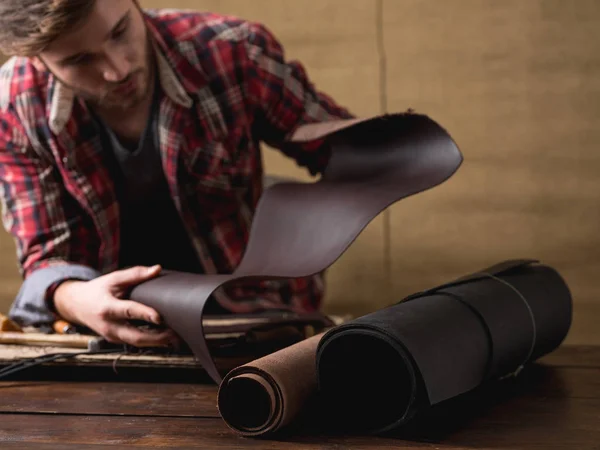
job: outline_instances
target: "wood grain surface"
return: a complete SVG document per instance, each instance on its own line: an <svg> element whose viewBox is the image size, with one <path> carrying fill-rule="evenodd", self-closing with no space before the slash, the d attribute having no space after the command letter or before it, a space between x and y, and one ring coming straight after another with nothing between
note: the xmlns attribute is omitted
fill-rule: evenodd
<svg viewBox="0 0 600 450"><path fill-rule="evenodd" d="M600 432L597 427L599 400L571 399L563 405L541 399L536 402L512 402L508 408L502 405L484 417L473 418L468 424L462 424L453 418L452 425L437 436L417 435L385 438L365 436L340 436L330 435L285 437L275 440L246 439L233 435L220 419L129 417L107 417L7 414L2 416L0 439L9 440L1 436L21 434L21 443L111 444L121 445L126 448L162 447L225 448L234 449L255 448L280 450L294 449L366 448L371 449L394 448L435 448L441 445L450 449L477 448L510 448L533 449L564 448L592 449L597 447ZM439 421L451 418L445 416Z"/></svg>
<svg viewBox="0 0 600 450"><path fill-rule="evenodd" d="M563 367L589 368L600 369L600 352L598 346L590 345L585 346L575 345L563 345L554 352L548 355L541 360L544 364L552 366Z"/></svg>
<svg viewBox="0 0 600 450"><path fill-rule="evenodd" d="M385 437L360 436L330 432L313 424L273 439L256 439L240 438L229 430L215 412L216 387L212 385L153 383L84 383L2 382L0 386L3 401L0 407L0 448L46 448L86 449L110 447L119 449L152 448L306 449L360 448L371 449L395 448L418 449L426 448L463 449L598 449L600 434L600 347L579 347L565 346L524 370L519 377L488 385L471 393L438 405L399 432Z"/></svg>
<svg viewBox="0 0 600 450"><path fill-rule="evenodd" d="M204 418L219 418L215 397L215 386L206 384L133 383L77 382L15 382L0 382L0 395L2 399L0 406L0 413L24 413L86 415L160 416Z"/></svg>

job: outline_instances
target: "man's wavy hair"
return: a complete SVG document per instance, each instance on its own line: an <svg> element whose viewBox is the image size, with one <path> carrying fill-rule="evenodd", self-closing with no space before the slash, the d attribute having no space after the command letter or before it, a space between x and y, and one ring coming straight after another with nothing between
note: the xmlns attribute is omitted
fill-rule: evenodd
<svg viewBox="0 0 600 450"><path fill-rule="evenodd" d="M45 50L47 46L63 33L73 28L89 15L93 8L96 0L0 0L0 50L7 56L35 56Z"/></svg>

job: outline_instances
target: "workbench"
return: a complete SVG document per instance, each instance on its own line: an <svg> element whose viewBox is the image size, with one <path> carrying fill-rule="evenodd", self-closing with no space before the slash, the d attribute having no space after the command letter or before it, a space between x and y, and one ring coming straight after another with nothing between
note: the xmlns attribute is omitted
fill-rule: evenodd
<svg viewBox="0 0 600 450"><path fill-rule="evenodd" d="M515 378L493 383L469 394L439 405L396 436L376 437L332 434L309 426L272 440L241 438L232 433L220 418L216 406L216 386L207 382L36 381L6 381L0 383L0 449L103 449L164 448L241 449L245 448L280 449L402 448L407 449L427 448L460 449L486 448L495 449L600 449L600 347L566 345L528 367Z"/></svg>

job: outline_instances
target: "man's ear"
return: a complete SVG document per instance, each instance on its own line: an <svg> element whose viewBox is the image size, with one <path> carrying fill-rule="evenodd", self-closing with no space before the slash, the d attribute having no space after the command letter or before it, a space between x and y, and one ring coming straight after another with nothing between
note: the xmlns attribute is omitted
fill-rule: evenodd
<svg viewBox="0 0 600 450"><path fill-rule="evenodd" d="M47 68L45 64L38 56L35 56L31 58L32 63L37 70L42 72L47 70Z"/></svg>

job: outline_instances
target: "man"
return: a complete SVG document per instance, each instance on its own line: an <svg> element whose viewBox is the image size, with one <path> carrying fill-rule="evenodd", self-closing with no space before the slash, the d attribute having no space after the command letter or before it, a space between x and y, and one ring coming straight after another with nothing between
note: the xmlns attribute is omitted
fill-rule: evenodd
<svg viewBox="0 0 600 450"><path fill-rule="evenodd" d="M163 269L202 273L227 273L234 270L244 252L254 209L262 188L261 141L276 147L314 175L323 171L328 159L328 149L321 141L302 146L286 144L286 139L300 124L352 116L313 86L300 63L285 61L282 46L264 26L235 18L206 13L143 10L136 0L3 0L0 4L0 47L11 59L2 67L0 93L0 173L4 226L14 236L23 283L9 316L23 325L47 324L59 318L90 328L112 342L143 346L167 345L177 339L171 330L145 331L131 325L131 319L160 324L157 311L125 298L130 288L157 275ZM323 292L321 276L304 279L256 283L219 290L211 303L213 311L237 313L279 308L306 311L318 309Z"/></svg>

